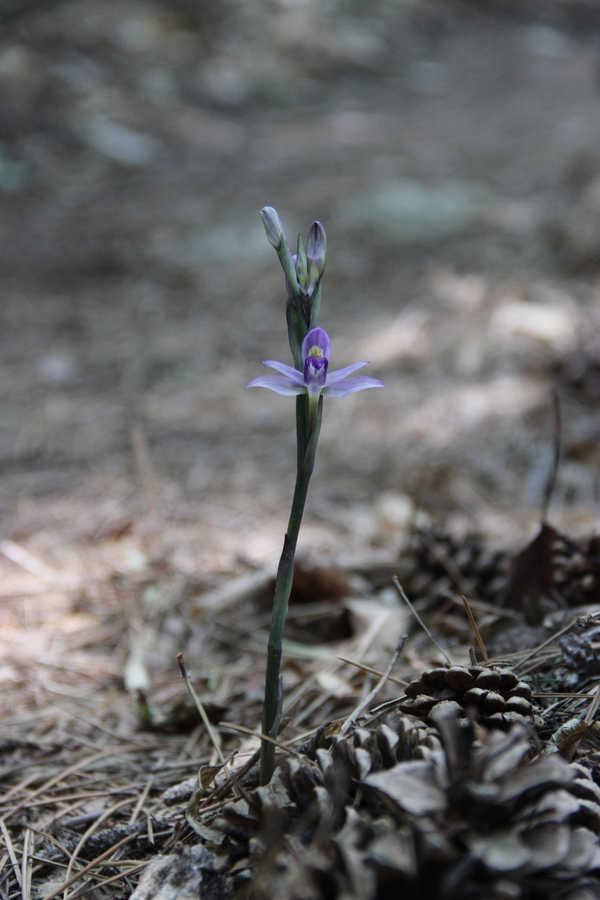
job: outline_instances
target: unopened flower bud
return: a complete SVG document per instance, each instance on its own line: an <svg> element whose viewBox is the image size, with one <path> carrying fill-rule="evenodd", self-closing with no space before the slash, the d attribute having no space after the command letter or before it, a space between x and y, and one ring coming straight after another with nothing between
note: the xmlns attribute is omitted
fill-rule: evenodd
<svg viewBox="0 0 600 900"><path fill-rule="evenodd" d="M282 224L279 216L276 210L271 207L264 207L260 212L267 237L271 245L277 250L281 248L285 238Z"/></svg>
<svg viewBox="0 0 600 900"><path fill-rule="evenodd" d="M314 221L309 232L306 248L307 263L308 267L309 283L313 284L321 278L324 272L326 255L327 243L325 230L320 222Z"/></svg>
<svg viewBox="0 0 600 900"><path fill-rule="evenodd" d="M306 285L308 269L307 268L307 256L303 240L301 235L298 235L297 254L295 260L295 265L298 282L303 288Z"/></svg>

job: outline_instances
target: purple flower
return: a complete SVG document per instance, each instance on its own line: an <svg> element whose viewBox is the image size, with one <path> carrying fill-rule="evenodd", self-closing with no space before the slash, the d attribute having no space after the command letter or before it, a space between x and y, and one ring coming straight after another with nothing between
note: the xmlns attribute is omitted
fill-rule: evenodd
<svg viewBox="0 0 600 900"><path fill-rule="evenodd" d="M381 381L367 376L345 377L368 364L367 362L358 362L338 370L328 373L329 360L331 344L329 337L323 329L315 328L309 332L303 341L302 350L303 372L285 364L271 359L263 361L265 365L277 371L281 375L264 375L250 381L245 387L265 387L281 395L292 396L307 393L311 407L315 406L321 394L333 397L344 397L352 393L366 389L384 386Z"/></svg>

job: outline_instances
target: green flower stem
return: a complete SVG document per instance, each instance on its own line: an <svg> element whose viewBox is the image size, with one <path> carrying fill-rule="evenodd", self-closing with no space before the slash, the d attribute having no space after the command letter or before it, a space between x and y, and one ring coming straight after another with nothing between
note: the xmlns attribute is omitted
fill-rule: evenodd
<svg viewBox="0 0 600 900"><path fill-rule="evenodd" d="M297 396L296 409L297 451L297 475L290 516L276 578L273 607L268 643L267 662L262 727L262 733L271 738L276 738L281 711L279 684L283 634L293 581L295 552L309 484L313 470L322 416L322 398L320 398L314 427L309 433L308 408L308 396ZM261 745L260 766L260 784L265 785L271 780L275 763L275 745L264 740Z"/></svg>

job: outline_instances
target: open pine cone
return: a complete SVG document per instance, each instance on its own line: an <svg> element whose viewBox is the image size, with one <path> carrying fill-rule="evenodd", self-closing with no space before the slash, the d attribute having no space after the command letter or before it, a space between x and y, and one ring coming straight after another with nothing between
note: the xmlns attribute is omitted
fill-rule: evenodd
<svg viewBox="0 0 600 900"><path fill-rule="evenodd" d="M405 900L544 900L588 900L600 896L600 791L586 770L555 755L532 758L531 731L519 724L505 731L483 729L461 715L461 707L456 702L440 702L430 714L437 727L438 747L420 746L420 759L397 760L407 745L388 723L372 733L360 728L349 738L334 738L331 750L318 749L316 763L299 757L284 759L271 784L224 810L220 828L229 835L230 855L223 865L231 872L234 860L238 883L246 900L384 900L401 897ZM404 728L409 731L415 720L405 716Z"/></svg>
<svg viewBox="0 0 600 900"><path fill-rule="evenodd" d="M531 722L535 716L532 704L533 692L528 684L520 680L510 668L487 666L451 666L435 668L423 673L420 678L410 683L405 690L405 697L398 706L404 712L423 717L428 716L436 704L448 700L454 700L464 709L475 708L483 721L492 726L507 727L513 724Z"/></svg>
<svg viewBox="0 0 600 900"><path fill-rule="evenodd" d="M401 581L409 597L434 600L447 594L464 593L466 583L471 585L481 600L494 604L501 604L506 590L506 577L509 560L503 551L488 547L482 534L477 531L459 535L442 523L438 523L427 529L417 528L412 535L409 547L402 557L406 567ZM454 567L459 576L458 581L452 574Z"/></svg>

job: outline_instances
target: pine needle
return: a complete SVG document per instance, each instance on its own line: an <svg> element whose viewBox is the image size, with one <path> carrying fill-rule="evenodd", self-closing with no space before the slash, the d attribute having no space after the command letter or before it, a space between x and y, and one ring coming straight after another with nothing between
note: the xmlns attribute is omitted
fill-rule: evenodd
<svg viewBox="0 0 600 900"><path fill-rule="evenodd" d="M364 710L373 702L385 685L391 674L406 641L409 636L405 634L400 637L393 655L392 660L374 688L361 702L345 721L340 732L342 738L356 722Z"/></svg>
<svg viewBox="0 0 600 900"><path fill-rule="evenodd" d="M450 666L452 664L450 659L446 653L437 642L421 618L411 602L408 598L396 575L393 576L393 581L400 594L401 597L407 605L417 620L420 625L428 636L433 644L445 659Z"/></svg>
<svg viewBox="0 0 600 900"><path fill-rule="evenodd" d="M469 621L482 655L484 663L488 664L489 658L482 637L472 612L469 602L464 594L462 597L463 602Z"/></svg>

